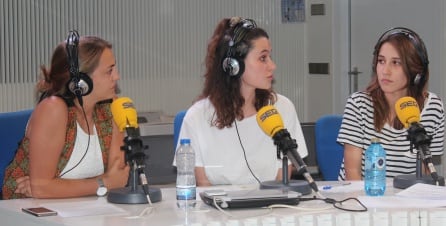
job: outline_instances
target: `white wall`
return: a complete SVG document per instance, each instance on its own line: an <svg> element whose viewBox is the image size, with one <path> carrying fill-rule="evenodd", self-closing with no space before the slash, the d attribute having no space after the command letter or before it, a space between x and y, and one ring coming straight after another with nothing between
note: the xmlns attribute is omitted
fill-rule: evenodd
<svg viewBox="0 0 446 226"><path fill-rule="evenodd" d="M322 115L333 113L333 104L334 80L332 52L333 47L332 42L332 9L331 0L307 0L307 13L306 40L305 51L306 49L305 60L305 75L306 87L307 89L305 94L306 98L305 119L307 121L315 121ZM308 65L310 63L329 63L329 74L309 74ZM310 13L311 4L325 4L325 15L316 15L312 16Z"/></svg>
<svg viewBox="0 0 446 226"><path fill-rule="evenodd" d="M68 31L74 28L78 29L82 35L99 35L113 43L121 76L120 85L123 91L121 95L128 96L133 99L139 111L162 111L170 115L188 107L199 93L202 85L203 63L207 42L217 22L224 17L239 15L255 19L259 25L267 30L272 40L274 60L277 64L275 90L292 99L302 122L314 121L322 115L333 113L342 113L348 88L348 50L348 0L306 0L306 22L300 23L282 24L280 10L281 0L134 0L78 1L66 0L30 1L4 0L0 3L0 78L0 112L34 107L33 87L38 76L39 65L48 64L51 53L56 43L65 39ZM443 36L441 45L435 46L436 61L442 65L432 87L446 101L446 79L444 79L446 52L446 32L444 26L436 28ZM309 75L308 66L310 62L327 62L330 66L328 75ZM310 4L325 4L326 16L310 16ZM442 11L437 20L445 21L446 4ZM6 81L10 76L15 77L15 81Z"/></svg>
<svg viewBox="0 0 446 226"><path fill-rule="evenodd" d="M0 2L1 20L5 22L0 27L1 40L0 45L0 112L34 107L33 87L38 76L39 65L48 63L54 45L64 39L69 29L76 28L83 34L98 35L113 42L121 78L120 85L125 95L133 99L139 111L155 111L160 110L172 115L181 109L187 108L199 93L202 85L203 61L208 40L216 24L221 18L237 15L253 18L270 33L273 47L273 56L277 65L275 89L290 98L295 105L301 121L314 121L322 115L332 113L342 113L348 88L347 66L348 24L348 0L306 0L306 22L282 24L280 10L281 0L189 0L185 1L165 0L133 0L129 2L119 0L97 1L72 1L68 0L26 1L5 0ZM328 75L309 75L308 66L310 62L325 62L330 64ZM325 4L325 16L310 16L310 4ZM445 99L446 78L435 82L435 91ZM445 34L442 46L435 50L442 53L440 60L445 60ZM2 79L8 76L17 77L17 81L9 82ZM444 13L437 18L444 21ZM446 66L442 63L443 72Z"/></svg>
<svg viewBox="0 0 446 226"><path fill-rule="evenodd" d="M277 65L275 89L292 100L302 121L306 121L304 114L305 93L307 89L304 82L306 69L305 65L306 23L295 23L283 24L281 20L280 0L189 0L185 1L167 0L134 0L80 1L64 0L30 1L2 0L0 4L0 20L5 22L0 27L1 40L0 45L0 112L34 107L33 87L38 76L39 65L44 64L48 65L52 51L56 44L65 39L69 29L78 29L81 35L99 35L113 43L121 78L120 84L122 95L131 97L135 103L138 111L162 111L170 115L189 106L201 91L204 58L208 41L218 21L224 17L241 16L252 18L269 33L273 48L273 57Z"/></svg>

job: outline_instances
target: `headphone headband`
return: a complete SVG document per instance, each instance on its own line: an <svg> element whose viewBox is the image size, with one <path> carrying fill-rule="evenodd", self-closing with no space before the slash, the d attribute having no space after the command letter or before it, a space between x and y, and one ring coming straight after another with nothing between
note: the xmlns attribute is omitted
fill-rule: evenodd
<svg viewBox="0 0 446 226"><path fill-rule="evenodd" d="M232 17L230 20L230 25L229 25L232 30L232 35L230 39L228 44L229 46L223 61L222 63L223 69L229 76L237 78L243 74L244 70L244 64L242 59L238 59L241 57L236 55L237 51L239 51L239 44L240 46L247 33L251 30L258 27L253 19L247 19L239 17Z"/></svg>
<svg viewBox="0 0 446 226"><path fill-rule="evenodd" d="M257 27L257 26L254 20L250 19L246 19L240 18L240 21L234 25L233 31L233 35L231 39L229 44L231 47L237 44L242 41L245 36L248 32L248 31Z"/></svg>
<svg viewBox="0 0 446 226"><path fill-rule="evenodd" d="M66 42L66 48L68 59L70 76L73 77L78 77L79 72L78 53L79 35L77 31L73 30L69 32Z"/></svg>
<svg viewBox="0 0 446 226"><path fill-rule="evenodd" d="M411 83L416 85L420 84L424 86L425 78L428 68L429 60L428 61L427 51L423 41L416 32L410 29L403 27L395 27L388 30L381 35L376 44L374 50L374 56L373 69L376 74L376 60L379 53L379 50L382 44L391 37L397 35L401 35L407 38L412 44L417 52L423 67L422 72L415 75L411 75Z"/></svg>
<svg viewBox="0 0 446 226"><path fill-rule="evenodd" d="M88 95L92 91L93 83L90 77L84 73L79 71L78 47L80 38L78 33L75 29L69 32L66 42L66 46L67 56L69 68L70 78L67 84L68 90L76 96L80 104L82 107L83 103L82 96Z"/></svg>

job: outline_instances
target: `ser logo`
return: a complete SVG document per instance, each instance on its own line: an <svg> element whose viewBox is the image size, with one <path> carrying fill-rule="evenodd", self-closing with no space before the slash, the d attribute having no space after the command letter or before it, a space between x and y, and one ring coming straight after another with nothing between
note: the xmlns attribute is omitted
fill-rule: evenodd
<svg viewBox="0 0 446 226"><path fill-rule="evenodd" d="M266 111L260 116L260 119L262 122L267 118L273 115L278 114L277 110L275 109L271 109Z"/></svg>
<svg viewBox="0 0 446 226"><path fill-rule="evenodd" d="M131 108L136 110L132 102L124 102L123 104L122 102L122 107L125 109Z"/></svg>
<svg viewBox="0 0 446 226"><path fill-rule="evenodd" d="M400 109L402 110L408 107L417 107L418 109L418 105L416 101L406 101L400 104Z"/></svg>

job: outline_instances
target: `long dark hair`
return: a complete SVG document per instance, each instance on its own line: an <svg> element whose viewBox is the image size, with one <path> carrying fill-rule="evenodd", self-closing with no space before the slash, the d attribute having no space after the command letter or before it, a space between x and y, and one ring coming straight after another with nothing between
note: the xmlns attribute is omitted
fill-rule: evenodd
<svg viewBox="0 0 446 226"><path fill-rule="evenodd" d="M372 98L374 109L374 125L377 131L381 131L384 126L387 117L389 117L390 111L395 106L390 106L386 99L381 97L385 96L379 85L376 70L376 69L380 47L385 43L390 43L397 51L401 59L401 63L408 82L406 84L408 91L406 95L414 98L417 102L420 108L423 109L425 99L427 95L427 86L429 78L429 70L425 64L423 63L418 51L411 40L406 35L399 33L395 33L378 42L373 59L373 72L372 79L366 89ZM401 129L405 126L395 117L393 120L393 127L397 129ZM422 73L423 79L423 83L419 84L413 84L416 75ZM427 57L427 53L423 47L424 53Z"/></svg>
<svg viewBox="0 0 446 226"><path fill-rule="evenodd" d="M200 99L208 97L215 108L215 114L212 123L219 128L230 127L236 119L240 120L244 118L242 108L245 102L240 92L241 82L241 78L232 78L223 71L222 62L226 55L230 46L229 43L233 34L233 24L231 24L231 18L225 18L219 22L208 44L207 50L207 54L205 59L206 71L204 75L205 80L204 87L200 96ZM238 50L239 60L244 60L246 56L253 47L253 41L262 37L270 38L264 29L256 27L248 30L241 41L247 48L243 50ZM256 111L269 103L275 103L275 93L271 90L256 89L255 94L255 105Z"/></svg>

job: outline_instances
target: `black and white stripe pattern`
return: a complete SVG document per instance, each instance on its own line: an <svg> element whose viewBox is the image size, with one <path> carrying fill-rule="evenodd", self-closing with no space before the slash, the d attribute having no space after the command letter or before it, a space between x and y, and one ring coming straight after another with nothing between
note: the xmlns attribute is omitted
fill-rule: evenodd
<svg viewBox="0 0 446 226"><path fill-rule="evenodd" d="M365 92L356 92L349 97L345 108L341 128L337 140L340 144L350 144L362 148L363 152L362 159L362 176L364 173L364 152L371 142L371 138L376 137L380 139L380 142L386 151L386 158L387 164L386 167L386 177L392 177L403 174L414 174L416 170L416 154L410 152L410 143L407 139L407 129L397 130L386 123L380 133L375 131L373 117L374 112L372 98ZM445 118L443 104L440 98L435 93L429 93L428 97L426 100L425 105L421 112L421 118L420 122L424 127L428 135L432 136L430 148L432 155L443 155L444 128ZM342 163L341 169L339 175L339 180L345 180L344 164Z"/></svg>

